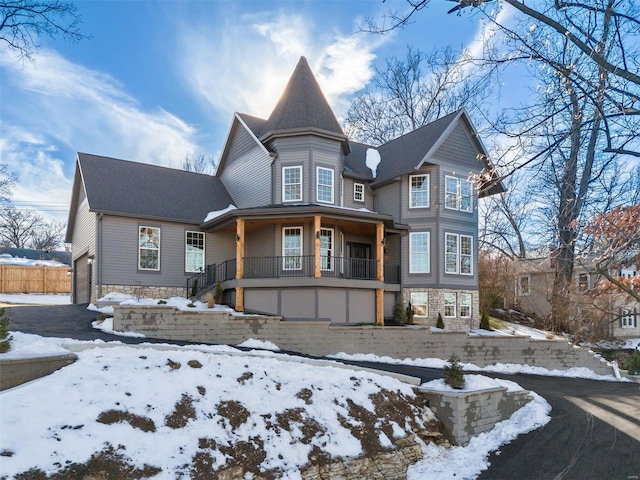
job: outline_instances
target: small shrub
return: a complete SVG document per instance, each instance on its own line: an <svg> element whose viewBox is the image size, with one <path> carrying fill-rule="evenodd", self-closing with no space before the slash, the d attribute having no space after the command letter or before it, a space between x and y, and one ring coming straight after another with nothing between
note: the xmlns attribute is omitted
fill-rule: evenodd
<svg viewBox="0 0 640 480"><path fill-rule="evenodd" d="M436 327L440 329L444 329L445 327L445 326L441 313L438 313Z"/></svg>
<svg viewBox="0 0 640 480"><path fill-rule="evenodd" d="M634 375L640 375L640 353L636 348L631 354L628 359L627 368L629 374Z"/></svg>
<svg viewBox="0 0 640 480"><path fill-rule="evenodd" d="M223 289L220 281L216 283L215 293L215 297L214 299L216 304L222 304L223 302Z"/></svg>
<svg viewBox="0 0 640 480"><path fill-rule="evenodd" d="M196 306L194 302L191 302L187 304L187 307L191 308L195 308Z"/></svg>
<svg viewBox="0 0 640 480"><path fill-rule="evenodd" d="M198 279L196 278L192 286L191 293L191 298L193 298L197 297L198 291Z"/></svg>
<svg viewBox="0 0 640 480"><path fill-rule="evenodd" d="M9 334L9 318L5 314L7 309L3 308L0 308L0 353L7 353L10 349L10 342L12 338Z"/></svg>
<svg viewBox="0 0 640 480"><path fill-rule="evenodd" d="M392 313L393 317L393 320L397 323L403 324L407 321L406 314L406 310L402 301L400 301L395 304L394 305Z"/></svg>
<svg viewBox="0 0 640 480"><path fill-rule="evenodd" d="M412 306L411 302L409 302L406 309L406 322L410 324L414 323L413 322L413 319L415 312Z"/></svg>
<svg viewBox="0 0 640 480"><path fill-rule="evenodd" d="M489 330L491 330L490 324L489 317L486 311L483 311L481 316L480 325L480 329Z"/></svg>
<svg viewBox="0 0 640 480"><path fill-rule="evenodd" d="M445 383L455 389L463 389L465 386L464 372L459 362L459 358L454 352L448 359L449 364L444 369L444 379Z"/></svg>
<svg viewBox="0 0 640 480"><path fill-rule="evenodd" d="M163 305L169 303L166 300L162 299L161 299L157 302L159 305Z"/></svg>
<svg viewBox="0 0 640 480"><path fill-rule="evenodd" d="M211 309L215 307L214 293L208 292L205 296L205 300L207 304L208 308L210 308Z"/></svg>

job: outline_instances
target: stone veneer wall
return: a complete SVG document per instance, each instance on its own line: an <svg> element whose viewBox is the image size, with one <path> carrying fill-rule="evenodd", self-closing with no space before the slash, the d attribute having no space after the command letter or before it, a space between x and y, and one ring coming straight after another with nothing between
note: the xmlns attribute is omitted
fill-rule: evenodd
<svg viewBox="0 0 640 480"><path fill-rule="evenodd" d="M410 300L412 292L428 292L428 315L426 319L420 318L414 318L414 322L423 325L436 327L438 313L442 314L446 329L458 331L467 331L479 328L480 317L479 306L479 296L478 291L466 290L448 290L415 288L405 288L403 291L403 301L408 304ZM444 318L444 293L468 293L472 295L471 318L466 318L459 317L453 318ZM459 298L456 312L459 313Z"/></svg>
<svg viewBox="0 0 640 480"><path fill-rule="evenodd" d="M133 285L102 285L102 297L112 292L122 293L141 297L142 298L168 298L177 296L180 297L186 297L186 287L147 286ZM97 298L97 290L94 291L95 294Z"/></svg>
<svg viewBox="0 0 640 480"><path fill-rule="evenodd" d="M173 307L165 306L118 305L114 307L114 330L141 333L152 338L219 344L238 344L249 338L272 342L284 349L312 355L322 356L341 352L350 353L368 353L402 359L432 357L446 359L453 353L457 354L463 362L470 362L482 367L498 363L513 363L544 367L550 369L564 369L574 367L586 367L599 374L611 374L612 370L605 362L594 357L590 352L571 345L564 341L534 340L528 337L499 337L475 336L462 332L431 332L429 327L331 326L329 322L303 321L284 321L279 317L252 315L234 315L224 312L190 311L179 311Z"/></svg>

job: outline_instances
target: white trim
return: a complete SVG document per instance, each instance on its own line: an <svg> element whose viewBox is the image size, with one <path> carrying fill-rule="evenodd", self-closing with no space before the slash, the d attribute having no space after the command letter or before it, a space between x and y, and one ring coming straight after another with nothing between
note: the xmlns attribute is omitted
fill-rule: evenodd
<svg viewBox="0 0 640 480"><path fill-rule="evenodd" d="M316 199L318 203L334 204L335 192L335 174L333 169L319 166L316 166ZM330 184L331 192L331 201L325 200L321 200L319 196L319 190L320 182L319 184L320 174L321 169L331 173L331 186ZM328 187L330 186L322 184L323 187Z"/></svg>
<svg viewBox="0 0 640 480"><path fill-rule="evenodd" d="M415 305L424 305L425 309L425 315L418 315L416 312L413 317L424 318L428 317L429 313L429 293L425 291L411 291L410 294L411 304L415 311ZM425 295L426 299L425 303L418 303L414 302L414 295Z"/></svg>
<svg viewBox="0 0 640 480"><path fill-rule="evenodd" d="M473 236L469 235L445 232L444 247L445 247L444 258L444 273L450 275L457 275L474 276L474 243ZM464 238L470 240L470 247L471 249L469 254L462 254L462 239ZM452 237L456 238L456 252L450 252L447 250L448 246L448 237ZM449 255L455 255L455 271L449 271L448 269L447 256ZM469 272L462 272L462 257L469 257Z"/></svg>
<svg viewBox="0 0 640 480"><path fill-rule="evenodd" d="M428 208L430 207L430 174L426 173L419 174L409 175L409 180L408 185L409 189L409 209L413 209ZM423 177L425 178L427 198L426 205L413 205L412 184L412 178Z"/></svg>
<svg viewBox="0 0 640 480"><path fill-rule="evenodd" d="M137 269L144 271L160 271L160 266L161 254L160 256L161 248L161 228L151 226L139 225L137 238L138 244L138 262ZM157 248L143 248L146 250L157 250L158 254L157 261L157 268L145 268L141 267L141 255L140 255L142 248L140 244L140 237L142 229L152 229L158 231L158 244Z"/></svg>
<svg viewBox="0 0 640 480"><path fill-rule="evenodd" d="M529 296L531 292L531 282L530 275L521 275L517 277L516 282L516 292L517 296L521 297L524 296ZM527 288L526 293L524 290L523 292L522 283L522 279L524 278L528 279L527 280L526 284Z"/></svg>
<svg viewBox="0 0 640 480"><path fill-rule="evenodd" d="M301 202L303 198L303 167L300 165L292 165L288 166L284 164L281 168L281 185L282 183L281 192L281 200L283 203L292 202ZM299 192L299 198L295 199L285 199L285 186L288 184L285 184L285 171L290 169L299 169L299 183L300 187ZM296 185L294 182L289 185Z"/></svg>
<svg viewBox="0 0 640 480"><path fill-rule="evenodd" d="M409 274L416 274L430 273L430 265L431 259L430 250L431 252L430 243L430 232L426 231L419 232L410 232L409 237ZM427 242L427 249L426 253L427 259L426 266L426 270L415 270L413 264L412 260L413 256L413 243L412 238L416 235L426 235Z"/></svg>
<svg viewBox="0 0 640 480"><path fill-rule="evenodd" d="M454 292L444 292L443 296L444 304L444 317L447 318L456 318L457 314L457 294ZM454 310L453 315L447 315L446 312L446 308L448 305L450 306L452 305ZM453 304L447 304L446 300L448 295L453 295L454 300Z"/></svg>
<svg viewBox="0 0 640 480"><path fill-rule="evenodd" d="M462 293L462 292L458 295L459 297L459 301L460 307L459 309L461 318L470 318L472 315L472 304L473 306L472 298L472 294L470 293ZM462 308L463 306L469 308L469 314L467 315L463 315ZM463 297L469 299L469 304L464 306L463 301Z"/></svg>
<svg viewBox="0 0 640 480"><path fill-rule="evenodd" d="M354 202L359 202L364 203L365 201L365 187L364 183L353 182L353 186L354 189L353 194L354 199L353 197ZM361 199L358 199L356 194L357 192L357 187L361 187Z"/></svg>

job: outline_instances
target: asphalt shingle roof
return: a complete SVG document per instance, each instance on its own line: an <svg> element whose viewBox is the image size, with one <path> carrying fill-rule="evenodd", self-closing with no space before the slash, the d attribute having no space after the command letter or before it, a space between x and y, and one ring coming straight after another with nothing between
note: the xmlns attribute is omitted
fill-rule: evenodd
<svg viewBox="0 0 640 480"><path fill-rule="evenodd" d="M78 153L78 158L87 194L90 210L98 212L145 218L161 219L201 224L209 212L224 209L234 202L219 178L213 176L84 153Z"/></svg>

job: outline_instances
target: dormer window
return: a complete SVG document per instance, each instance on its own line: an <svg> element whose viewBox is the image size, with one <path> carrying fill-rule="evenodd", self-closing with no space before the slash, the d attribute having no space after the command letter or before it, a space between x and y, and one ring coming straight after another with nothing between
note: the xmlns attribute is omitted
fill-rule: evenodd
<svg viewBox="0 0 640 480"><path fill-rule="evenodd" d="M364 194L364 184L360 183L354 183L354 201L359 202L363 202L365 201Z"/></svg>
<svg viewBox="0 0 640 480"><path fill-rule="evenodd" d="M317 167L317 201L323 203L329 203L333 204L334 202L333 183L334 185L334 174L333 170L321 167Z"/></svg>
<svg viewBox="0 0 640 480"><path fill-rule="evenodd" d="M302 201L302 166L294 166L292 167L283 167L282 172L282 201L285 202Z"/></svg>

